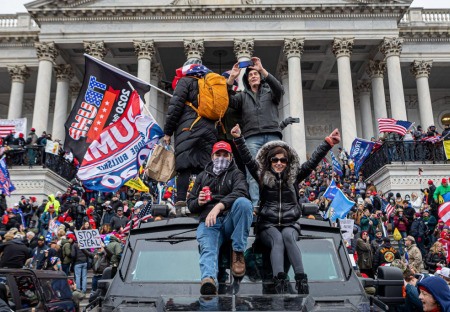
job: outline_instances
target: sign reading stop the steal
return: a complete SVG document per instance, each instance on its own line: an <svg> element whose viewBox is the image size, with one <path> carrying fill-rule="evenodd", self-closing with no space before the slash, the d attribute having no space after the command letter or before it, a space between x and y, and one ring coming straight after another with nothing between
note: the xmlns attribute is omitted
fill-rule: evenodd
<svg viewBox="0 0 450 312"><path fill-rule="evenodd" d="M80 247L80 249L100 248L101 246L101 237L100 237L98 229L91 229L87 230L75 231L75 234Z"/></svg>

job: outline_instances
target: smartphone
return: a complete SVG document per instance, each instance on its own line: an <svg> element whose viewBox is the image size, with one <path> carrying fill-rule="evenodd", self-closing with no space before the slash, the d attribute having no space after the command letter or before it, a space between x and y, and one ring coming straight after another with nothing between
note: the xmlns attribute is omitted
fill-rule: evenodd
<svg viewBox="0 0 450 312"><path fill-rule="evenodd" d="M255 63L251 60L247 61L239 62L239 68L245 68L251 66L255 65L253 64Z"/></svg>
<svg viewBox="0 0 450 312"><path fill-rule="evenodd" d="M293 124L294 123L300 123L300 119L298 118L294 118Z"/></svg>

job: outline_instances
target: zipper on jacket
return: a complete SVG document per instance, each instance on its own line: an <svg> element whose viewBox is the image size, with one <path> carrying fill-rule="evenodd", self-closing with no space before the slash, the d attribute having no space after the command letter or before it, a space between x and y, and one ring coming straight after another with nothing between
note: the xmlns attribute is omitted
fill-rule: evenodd
<svg viewBox="0 0 450 312"><path fill-rule="evenodd" d="M281 179L279 179L279 226L281 226L281 218L282 210L281 195Z"/></svg>

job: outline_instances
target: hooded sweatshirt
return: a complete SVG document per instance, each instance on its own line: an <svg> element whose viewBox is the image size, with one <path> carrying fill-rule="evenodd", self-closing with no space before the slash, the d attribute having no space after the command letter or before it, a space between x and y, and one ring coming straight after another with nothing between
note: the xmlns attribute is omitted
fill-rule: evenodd
<svg viewBox="0 0 450 312"><path fill-rule="evenodd" d="M29 254L28 248L24 242L20 239L14 239L4 243L0 245L0 252L3 252L0 262L0 268L21 268L24 266Z"/></svg>
<svg viewBox="0 0 450 312"><path fill-rule="evenodd" d="M48 211L50 205L53 205L56 213L59 214L60 208L60 202L57 200L56 200L54 195L53 194L49 194L51 195L48 195L48 200L49 200L45 207L45 211Z"/></svg>
<svg viewBox="0 0 450 312"><path fill-rule="evenodd" d="M446 282L442 278L438 277L431 276L416 284L418 287L422 286L428 290L428 291L434 298L441 307L443 312L450 312L450 290Z"/></svg>

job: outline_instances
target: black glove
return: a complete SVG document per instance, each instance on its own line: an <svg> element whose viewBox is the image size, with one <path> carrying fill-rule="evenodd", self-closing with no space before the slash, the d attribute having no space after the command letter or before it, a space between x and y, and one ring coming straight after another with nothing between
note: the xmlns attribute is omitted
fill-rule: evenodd
<svg viewBox="0 0 450 312"><path fill-rule="evenodd" d="M280 122L279 126L282 131L286 126L287 126L291 124L296 122L298 120L295 118L291 117L287 117L286 119Z"/></svg>

